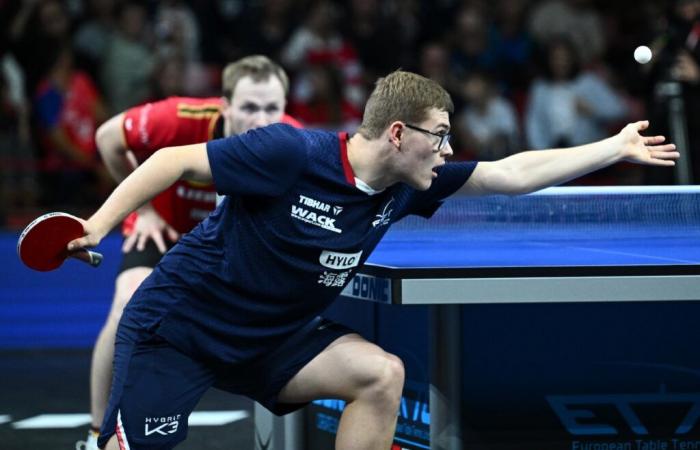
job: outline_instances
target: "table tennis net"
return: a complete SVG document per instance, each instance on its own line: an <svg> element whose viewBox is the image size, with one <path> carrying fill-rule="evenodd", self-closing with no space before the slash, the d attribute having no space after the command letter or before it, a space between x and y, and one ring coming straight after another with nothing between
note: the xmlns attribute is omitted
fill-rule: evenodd
<svg viewBox="0 0 700 450"><path fill-rule="evenodd" d="M409 216L392 227L401 233L414 231L424 233L434 230L487 231L503 231L514 233L550 229L554 232L564 232L568 229L575 229L579 232L591 231L623 234L631 229L641 229L662 236L669 234L697 235L700 240L700 186L658 186L654 187L572 187L550 188L533 194L521 196L495 196L477 197L455 196L447 200L430 220L415 216Z"/></svg>

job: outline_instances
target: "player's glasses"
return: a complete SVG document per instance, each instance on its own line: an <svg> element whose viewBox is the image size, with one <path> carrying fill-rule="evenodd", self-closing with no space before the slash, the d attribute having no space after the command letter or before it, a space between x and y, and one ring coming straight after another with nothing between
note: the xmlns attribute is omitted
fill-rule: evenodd
<svg viewBox="0 0 700 450"><path fill-rule="evenodd" d="M451 133L435 133L423 128L419 127L406 123L405 124L406 127L411 129L417 131L434 136L440 138L438 143L437 148L434 152L442 151L445 146L449 141L451 137Z"/></svg>

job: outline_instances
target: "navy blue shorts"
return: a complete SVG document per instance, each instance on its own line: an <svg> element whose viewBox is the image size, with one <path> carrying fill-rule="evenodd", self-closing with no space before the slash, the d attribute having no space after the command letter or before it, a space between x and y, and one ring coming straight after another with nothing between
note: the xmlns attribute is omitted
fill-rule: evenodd
<svg viewBox="0 0 700 450"><path fill-rule="evenodd" d="M255 363L223 368L194 359L176 349L162 338L139 327L126 318L120 322L116 339L112 388L98 443L101 449L116 432L121 449L170 449L186 438L188 417L207 389L213 387L236 394L244 395L256 401L279 416L299 409L306 404L286 404L277 401L278 394L295 374L336 339L354 331L342 325L317 317L262 360Z"/></svg>

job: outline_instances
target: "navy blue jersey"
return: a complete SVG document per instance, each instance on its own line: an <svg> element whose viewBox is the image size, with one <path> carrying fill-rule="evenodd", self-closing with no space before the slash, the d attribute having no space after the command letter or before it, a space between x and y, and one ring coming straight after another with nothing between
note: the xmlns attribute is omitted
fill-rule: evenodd
<svg viewBox="0 0 700 450"><path fill-rule="evenodd" d="M370 196L355 186L355 178L347 158L345 134L296 129L288 125L276 124L236 136L208 142L207 152L217 192L227 196L216 210L166 254L129 303L126 313L143 326L154 331L188 354L229 363L249 361L268 351L320 313L331 303L370 254L392 223L409 213L429 217L439 207L440 201L463 185L474 169L476 163L450 163L442 167L428 191L416 191L403 183Z"/></svg>

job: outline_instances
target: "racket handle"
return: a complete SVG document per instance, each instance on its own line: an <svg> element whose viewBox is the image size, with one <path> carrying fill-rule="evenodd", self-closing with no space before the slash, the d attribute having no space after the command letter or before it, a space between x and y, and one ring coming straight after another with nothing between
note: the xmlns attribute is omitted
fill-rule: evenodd
<svg viewBox="0 0 700 450"><path fill-rule="evenodd" d="M81 249L69 255L69 256L91 265L93 267L98 267L103 260L103 256L101 253L95 252L85 249Z"/></svg>

